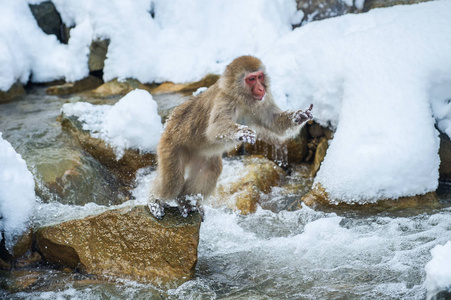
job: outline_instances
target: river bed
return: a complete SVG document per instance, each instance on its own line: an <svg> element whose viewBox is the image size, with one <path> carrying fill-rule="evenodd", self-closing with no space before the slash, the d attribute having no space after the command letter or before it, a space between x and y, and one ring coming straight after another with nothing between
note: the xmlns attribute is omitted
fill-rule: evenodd
<svg viewBox="0 0 451 300"><path fill-rule="evenodd" d="M424 283L426 274L424 268L431 258L430 250L451 240L451 185L441 183L438 193L442 205L441 209L411 210L373 214L358 212L322 212L305 207L296 211L258 209L255 214L243 216L225 208L205 207L206 219L201 226L196 277L173 290L162 290L156 287L129 281L97 281L92 276L57 270L44 266L35 269L14 271L39 278L32 289L15 293L0 290L0 298L17 299L426 299L427 291ZM113 178L95 160L84 154L75 141L61 129L58 117L63 103L80 101L80 97L61 97L45 95L43 87L29 89L29 94L15 101L0 105L0 132L24 158L35 177L39 187L38 206L34 223L38 225L100 212L116 205L132 205L146 203L146 187L154 171L143 172L133 193L135 200L126 202L126 196L117 188ZM47 183L53 179L43 178L56 172L51 167L71 165L75 160L76 170L83 174L84 182L56 183L61 189L57 195ZM0 277L8 281L9 272L1 272ZM118 98L112 98L106 102L114 103Z"/></svg>

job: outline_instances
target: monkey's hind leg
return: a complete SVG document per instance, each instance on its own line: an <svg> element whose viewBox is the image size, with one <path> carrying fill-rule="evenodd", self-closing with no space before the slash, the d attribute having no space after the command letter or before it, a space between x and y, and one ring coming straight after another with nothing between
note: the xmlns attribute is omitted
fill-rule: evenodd
<svg viewBox="0 0 451 300"><path fill-rule="evenodd" d="M148 207L152 215L156 218L160 220L164 217L165 213L164 211L164 207L161 203L160 200L156 199L153 195L149 198L148 205Z"/></svg>

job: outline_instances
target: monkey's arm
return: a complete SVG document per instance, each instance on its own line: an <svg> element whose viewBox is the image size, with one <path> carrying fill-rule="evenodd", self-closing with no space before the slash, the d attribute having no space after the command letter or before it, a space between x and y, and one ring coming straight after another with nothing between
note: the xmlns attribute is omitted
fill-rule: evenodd
<svg viewBox="0 0 451 300"><path fill-rule="evenodd" d="M313 118L311 111L313 107L312 103L307 110L287 111L282 112L275 115L273 121L273 125L270 130L277 134L281 136L286 134L289 129L296 128L300 125Z"/></svg>

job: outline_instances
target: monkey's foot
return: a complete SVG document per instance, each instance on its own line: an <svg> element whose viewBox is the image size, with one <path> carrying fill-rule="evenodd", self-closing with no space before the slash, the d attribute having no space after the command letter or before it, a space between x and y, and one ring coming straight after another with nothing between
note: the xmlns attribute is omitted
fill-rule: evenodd
<svg viewBox="0 0 451 300"><path fill-rule="evenodd" d="M152 215L156 218L160 220L164 217L165 213L164 212L164 208L161 204L159 200L156 200L152 202L149 201L148 204L149 209Z"/></svg>

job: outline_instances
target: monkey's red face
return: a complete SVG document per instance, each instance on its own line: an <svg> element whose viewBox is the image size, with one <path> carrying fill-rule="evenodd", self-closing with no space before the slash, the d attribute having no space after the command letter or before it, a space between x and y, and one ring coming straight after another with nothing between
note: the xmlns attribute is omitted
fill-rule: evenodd
<svg viewBox="0 0 451 300"><path fill-rule="evenodd" d="M265 82L265 76L263 71L259 71L248 74L245 78L245 84L250 88L252 95L255 100L259 101L263 99L266 93Z"/></svg>

